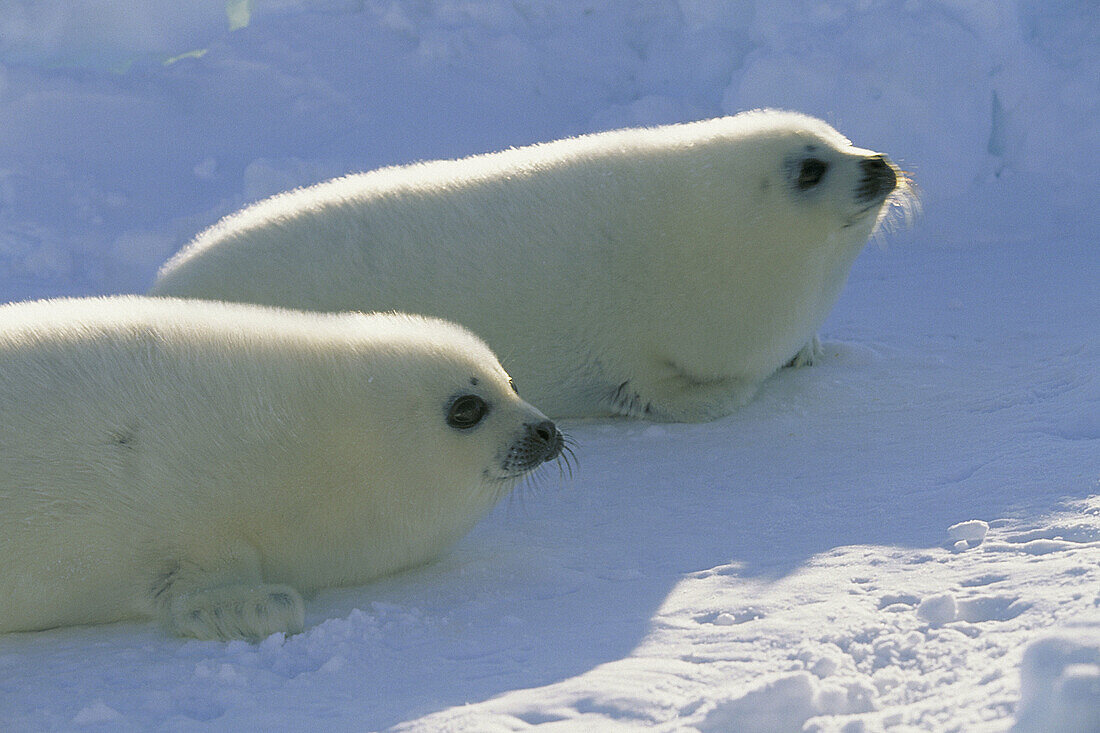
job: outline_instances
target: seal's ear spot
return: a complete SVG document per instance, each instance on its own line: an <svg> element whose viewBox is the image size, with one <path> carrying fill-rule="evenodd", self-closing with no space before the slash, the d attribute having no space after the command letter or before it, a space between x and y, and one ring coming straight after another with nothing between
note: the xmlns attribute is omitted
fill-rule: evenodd
<svg viewBox="0 0 1100 733"><path fill-rule="evenodd" d="M829 166L828 163L817 158L808 158L803 160L799 168L796 184L799 190L804 191L808 190L819 184L827 172Z"/></svg>
<svg viewBox="0 0 1100 733"><path fill-rule="evenodd" d="M476 395L462 395L453 400L449 407L446 420L448 425L459 430L469 429L479 424L488 412L488 404L480 397Z"/></svg>

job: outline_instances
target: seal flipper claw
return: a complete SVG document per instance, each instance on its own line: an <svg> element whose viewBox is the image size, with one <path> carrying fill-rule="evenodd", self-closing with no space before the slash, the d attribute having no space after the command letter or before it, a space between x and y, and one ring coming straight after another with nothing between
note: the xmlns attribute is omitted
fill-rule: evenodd
<svg viewBox="0 0 1100 733"><path fill-rule="evenodd" d="M789 368L797 368L807 366L812 366L818 362L823 355L823 350L819 337L815 334L809 343L804 346L785 366Z"/></svg>
<svg viewBox="0 0 1100 733"><path fill-rule="evenodd" d="M164 625L174 635L206 640L221 640L242 639L254 642L259 641L274 633L296 634L304 629L304 605L300 595L294 589L284 585L247 585L241 584L205 589L174 596L165 607Z"/></svg>
<svg viewBox="0 0 1100 733"><path fill-rule="evenodd" d="M154 597L160 622L167 631L177 636L208 640L242 639L257 642L276 632L292 634L301 632L304 627L304 604L300 595L295 589L287 585L265 583L262 578L259 553L247 542L230 540L221 547L223 551L197 560L189 558L173 562L165 575L160 578L154 590Z"/></svg>

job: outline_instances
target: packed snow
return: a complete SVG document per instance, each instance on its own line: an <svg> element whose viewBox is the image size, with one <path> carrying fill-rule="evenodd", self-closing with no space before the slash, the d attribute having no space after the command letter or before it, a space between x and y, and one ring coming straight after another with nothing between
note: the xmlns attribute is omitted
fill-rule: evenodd
<svg viewBox="0 0 1100 733"><path fill-rule="evenodd" d="M364 587L327 590L308 601L305 633L255 644L182 641L140 622L0 636L0 729L17 731L128 730L632 730L761 732L987 731L1095 733L1100 729L1100 202L1100 10L1092 0L778 0L611 0L232 0L172 1L12 0L0 5L0 300L146 290L160 264L202 228L252 200L343 173L416 160L465 155L619 126L685 121L768 105L824 117L860 146L887 152L920 186L924 213L911 227L881 234L862 254L824 332L821 364L776 374L747 408L709 425L665 425L634 421L564 421L579 450L573 477L548 466L436 563Z"/></svg>

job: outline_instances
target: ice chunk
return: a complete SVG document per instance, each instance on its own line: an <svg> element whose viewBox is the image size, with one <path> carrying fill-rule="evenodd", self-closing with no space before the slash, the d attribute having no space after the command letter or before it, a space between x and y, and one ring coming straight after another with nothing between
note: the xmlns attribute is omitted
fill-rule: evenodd
<svg viewBox="0 0 1100 733"><path fill-rule="evenodd" d="M949 593L945 593L928 597L921 601L916 611L918 616L934 627L938 627L955 620L958 614L958 607L955 597Z"/></svg>
<svg viewBox="0 0 1100 733"><path fill-rule="evenodd" d="M974 519L954 524L948 528L948 535L954 542L963 541L971 542L977 544L983 541L988 531L989 527L988 523L981 520Z"/></svg>

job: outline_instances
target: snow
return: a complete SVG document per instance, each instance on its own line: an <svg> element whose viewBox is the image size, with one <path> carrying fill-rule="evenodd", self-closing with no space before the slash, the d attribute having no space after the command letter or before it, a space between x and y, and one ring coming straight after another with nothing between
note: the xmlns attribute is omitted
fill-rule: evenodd
<svg viewBox="0 0 1100 733"><path fill-rule="evenodd" d="M916 610L917 616L928 623L932 627L940 627L957 619L959 610L955 597L950 593L943 593L927 597L921 600Z"/></svg>
<svg viewBox="0 0 1100 733"><path fill-rule="evenodd" d="M981 543L984 539L988 531L989 527L988 523L981 520L969 520L953 525L948 528L948 535L957 542L963 542L970 546L974 546Z"/></svg>
<svg viewBox="0 0 1100 733"><path fill-rule="evenodd" d="M745 410L705 426L613 421L566 422L580 461L571 480L552 469L512 496L439 562L365 587L327 590L307 602L307 631L254 644L176 641L148 623L59 630L0 637L0 730L396 730L511 731L537 725L553 730L844 731L1100 731L1100 259L1096 231L1100 177L1100 12L1091 0L902 0L741 2L281 0L122 3L85 0L20 0L0 6L0 299L145 291L158 266L200 229L251 200L342 173L421 159L458 156L616 126L696 119L769 104L823 116L859 145L887 152L917 179L925 212L911 228L884 234L862 254L824 330L821 364L776 375Z"/></svg>
<svg viewBox="0 0 1100 733"><path fill-rule="evenodd" d="M1096 630L1074 629L1070 633L1049 636L1029 646L1022 660L1022 694L1018 724L1013 729L1014 733L1022 733L1059 730L1072 731L1100 731L1100 634Z"/></svg>

